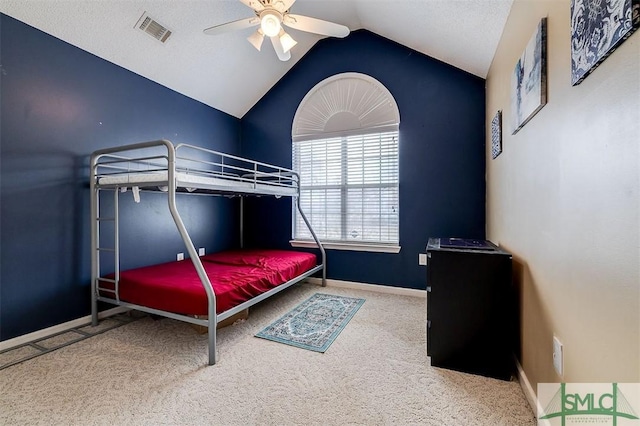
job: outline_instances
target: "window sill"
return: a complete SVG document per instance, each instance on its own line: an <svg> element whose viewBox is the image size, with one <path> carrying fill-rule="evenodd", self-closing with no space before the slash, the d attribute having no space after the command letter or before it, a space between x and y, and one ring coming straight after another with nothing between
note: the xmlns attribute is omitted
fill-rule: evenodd
<svg viewBox="0 0 640 426"><path fill-rule="evenodd" d="M357 251L387 253L400 253L401 247L399 246L361 243L363 244L328 242L322 244L325 249ZM317 248L317 244L313 241L299 240L291 240L290 243L292 247L313 248Z"/></svg>

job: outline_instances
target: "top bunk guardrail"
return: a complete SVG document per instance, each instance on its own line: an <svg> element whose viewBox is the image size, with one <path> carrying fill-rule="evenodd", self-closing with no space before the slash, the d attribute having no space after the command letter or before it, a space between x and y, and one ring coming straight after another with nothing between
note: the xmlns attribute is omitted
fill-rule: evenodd
<svg viewBox="0 0 640 426"><path fill-rule="evenodd" d="M137 187L147 189L167 191L169 187L168 181L174 178L176 190L183 192L226 192L283 196L299 196L299 176L293 170L216 151L186 144L173 145L169 140L157 140L96 151L91 158L91 177L94 184L99 188L120 187Z"/></svg>

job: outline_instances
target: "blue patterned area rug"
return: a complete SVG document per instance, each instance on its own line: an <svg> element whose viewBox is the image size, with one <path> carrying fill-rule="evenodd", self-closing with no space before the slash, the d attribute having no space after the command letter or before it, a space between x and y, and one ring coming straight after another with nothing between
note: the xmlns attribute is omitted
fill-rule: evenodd
<svg viewBox="0 0 640 426"><path fill-rule="evenodd" d="M326 294L316 293L291 311L255 335L258 337L310 350L324 353L366 300Z"/></svg>

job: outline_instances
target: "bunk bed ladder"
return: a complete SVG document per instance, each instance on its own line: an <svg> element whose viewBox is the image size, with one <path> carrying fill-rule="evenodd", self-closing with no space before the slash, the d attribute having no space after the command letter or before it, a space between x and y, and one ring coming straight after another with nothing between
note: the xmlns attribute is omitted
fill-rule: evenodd
<svg viewBox="0 0 640 426"><path fill-rule="evenodd" d="M98 323L97 312L97 298L100 291L114 294L115 299L120 303L119 290L120 261L119 227L119 189L117 188L112 192L114 193L113 208L113 216L105 217L100 215L99 194L99 189L92 189L92 226L94 227L92 231L92 301L92 323L95 327ZM105 254L113 254L114 278L106 278L101 276L101 257ZM101 225L107 223L112 223L113 233L113 247L109 247L103 246L101 237L103 229ZM105 282L113 284L113 289L100 287L101 282Z"/></svg>

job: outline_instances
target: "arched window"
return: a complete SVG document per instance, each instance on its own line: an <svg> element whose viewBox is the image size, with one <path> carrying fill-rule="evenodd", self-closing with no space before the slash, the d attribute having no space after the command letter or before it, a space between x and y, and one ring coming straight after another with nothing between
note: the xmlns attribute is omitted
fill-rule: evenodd
<svg viewBox="0 0 640 426"><path fill-rule="evenodd" d="M344 73L326 79L312 88L299 105L294 118L292 131L293 151L292 164L301 177L301 205L318 236L323 242L334 243L334 248L342 248L397 252L399 248L399 172L398 147L399 111L393 96L381 83L369 76L357 73ZM294 208L293 227L294 246L312 238L302 219Z"/></svg>

